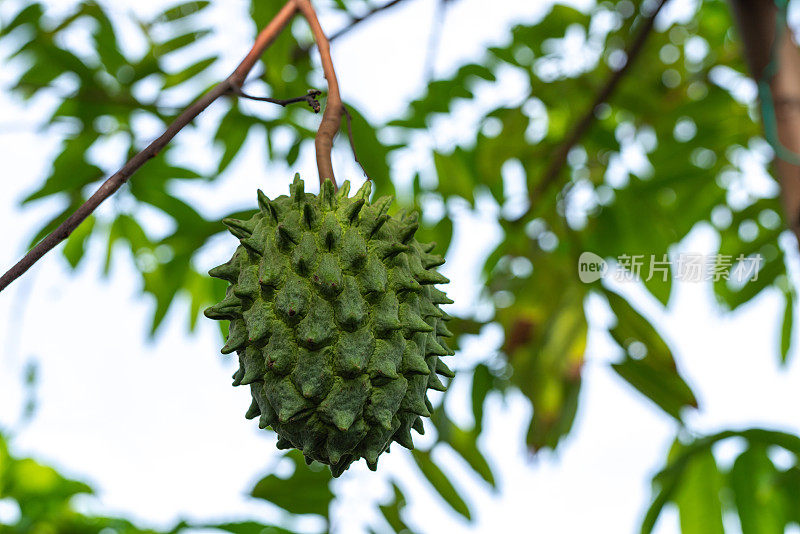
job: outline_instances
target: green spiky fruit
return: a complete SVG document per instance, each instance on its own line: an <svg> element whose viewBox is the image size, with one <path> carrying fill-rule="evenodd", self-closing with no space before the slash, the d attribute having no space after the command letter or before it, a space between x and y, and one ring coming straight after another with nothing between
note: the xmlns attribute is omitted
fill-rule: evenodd
<svg viewBox="0 0 800 534"><path fill-rule="evenodd" d="M318 196L305 192L303 181L296 177L288 195L269 200L260 190L258 194L260 209L249 221L227 219L222 221L241 242L230 261L210 271L210 275L231 282L224 300L204 311L208 318L231 321L228 337L222 353L238 353L240 368L234 375L234 385L250 384L253 401L246 417L260 417L259 426L276 430L279 448L300 448L307 460L327 463L336 477L362 456L373 471L379 457L393 441L412 449L411 427L422 433L422 418L431 415L427 389L446 390L437 375L454 376L439 357L454 354L444 340L451 335L445 324L449 318L439 305L453 302L433 285L449 281L435 270L444 260L414 238L418 225L416 214L388 216L389 196L369 203L369 181L350 199L348 181L336 193L330 180L324 183Z"/></svg>

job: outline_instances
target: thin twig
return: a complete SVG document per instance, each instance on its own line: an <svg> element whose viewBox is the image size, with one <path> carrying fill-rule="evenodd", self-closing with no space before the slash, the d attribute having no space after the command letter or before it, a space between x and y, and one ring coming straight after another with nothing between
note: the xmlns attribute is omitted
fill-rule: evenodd
<svg viewBox="0 0 800 534"><path fill-rule="evenodd" d="M367 12L363 15L359 17L352 17L346 25L334 33L328 38L329 42L332 42L348 33L361 23L375 15L380 13L401 3L404 0L391 0L391 1L381 6L376 7ZM310 45L296 48L293 54L293 58L297 59L306 55L309 53L312 47Z"/></svg>
<svg viewBox="0 0 800 534"><path fill-rule="evenodd" d="M660 0L656 7L643 22L641 28L629 47L626 51L626 62L622 67L611 73L591 104L579 121L574 126L564 141L556 151L540 181L530 194L530 206L534 206L536 201L543 195L548 188L556 182L567 161L567 157L570 151L586 133L595 120L595 111L598 106L608 101L618 85L630 68L641 51L653 27L655 19L662 8L668 0Z"/></svg>
<svg viewBox="0 0 800 534"><path fill-rule="evenodd" d="M115 193L138 169L155 156L186 126L212 103L230 91L232 87L240 87L256 62L297 12L298 6L294 0L289 0L270 23L259 33L251 50L232 74L180 114L169 126L162 135L152 142L143 150L134 156L118 171L106 180L91 197L54 230L38 243L16 264L0 278L0 292L24 273L37 261L67 237L106 199Z"/></svg>
<svg viewBox="0 0 800 534"><path fill-rule="evenodd" d="M293 103L303 102L307 102L314 112L317 113L321 110L321 107L317 97L321 95L321 91L312 89L304 96L285 99L277 99L269 97L263 97L251 95L246 93L239 87L232 87L231 92L242 98L257 101L262 101L277 104L284 107Z"/></svg>
<svg viewBox="0 0 800 534"><path fill-rule="evenodd" d="M310 27L319 51L323 70L328 86L328 91L325 109L315 140L316 157L320 183L322 185L326 179L330 179L336 189L336 182L332 162L331 154L334 138L339 130L344 109L339 92L338 84L330 51L330 43L325 35L312 4L309 0L294 0L294 5L306 19Z"/></svg>
<svg viewBox="0 0 800 534"><path fill-rule="evenodd" d="M356 26L362 22L379 13L395 6L402 2L404 0L393 0L383 5L376 7L366 13L360 17L353 17L346 26L331 35L330 41L334 41L352 30Z"/></svg>

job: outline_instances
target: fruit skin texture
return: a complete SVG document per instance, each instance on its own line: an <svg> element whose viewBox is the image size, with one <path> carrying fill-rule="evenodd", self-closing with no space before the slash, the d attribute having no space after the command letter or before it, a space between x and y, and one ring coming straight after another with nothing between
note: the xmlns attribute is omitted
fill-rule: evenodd
<svg viewBox="0 0 800 534"><path fill-rule="evenodd" d="M208 318L231 321L223 354L238 352L240 368L234 375L234 385L250 385L253 400L246 418L260 417L259 428L273 427L278 436L278 448L300 448L309 463L313 460L328 464L336 477L362 456L373 471L379 456L393 441L413 449L410 428L423 432L421 417L428 417L432 409L426 390L446 390L437 373L452 379L453 374L439 357L454 354L444 340L451 335L444 323L450 318L439 306L453 302L433 285L449 281L435 270L445 260L431 253L434 244L422 245L413 236L418 227L416 214L388 216L389 196L369 203L369 181L350 199L348 181L336 193L330 180L323 183L319 196L304 192L304 182L296 176L288 195L271 200L258 191L259 211L248 221L228 219L222 221L241 242L231 260L209 271L210 275L230 282L225 299L204 311Z"/></svg>

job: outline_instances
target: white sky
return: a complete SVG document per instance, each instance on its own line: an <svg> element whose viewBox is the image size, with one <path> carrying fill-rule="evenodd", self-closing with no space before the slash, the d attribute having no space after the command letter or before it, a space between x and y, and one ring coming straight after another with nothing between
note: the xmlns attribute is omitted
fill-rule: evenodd
<svg viewBox="0 0 800 534"><path fill-rule="evenodd" d="M82 508L131 516L146 524L165 526L177 519L216 520L252 517L275 521L281 515L273 506L244 497L253 484L275 461L274 439L243 418L250 392L229 386L233 360L220 356L216 325L202 319L197 334L187 336L185 306L177 304L153 342L145 340L152 303L139 297L138 279L127 256L117 254L109 279L100 279L105 244L93 240L80 270L73 275L58 252L49 255L0 297L0 425L13 424L22 398L19 375L30 357L40 362L39 411L35 420L15 437L14 450L52 463L73 477L92 481L100 497L81 499ZM615 376L607 364L619 356L604 330L610 317L597 298L587 304L592 321L580 410L573 432L556 454L544 453L531 460L522 446L530 408L518 397L491 400L482 445L495 470L501 489L494 494L445 450L437 452L475 511L471 526L449 511L425 483L405 474L413 469L408 454L395 447L374 474L358 463L334 485L343 496L333 513L337 533L359 532L365 520L382 530L371 509L390 495L386 480L397 473L412 506L405 519L421 532L634 532L649 500L649 478L661 466L676 429L674 423ZM677 285L672 306L666 312L637 287L622 287L650 317L656 318L676 351L679 365L700 398L703 410L689 417L690 427L698 432L761 425L800 433L797 343L789 370L778 368L778 335L783 299L771 291L732 315L720 316L707 284ZM410 0L384 17L377 17L334 45L333 51L343 93L377 121L398 114L420 90L433 1ZM20 211L17 201L38 185L58 144L56 136L37 133L33 127L48 110L46 98L26 107L0 93L0 228L0 266L12 265L44 217L53 215L60 206L48 200ZM515 20L532 20L546 9L546 3L503 1L459 0L450 6L437 63L439 73L478 55L487 42L499 43ZM256 186L280 195L294 171L273 165L265 174L257 139L229 169L227 178L203 191L190 191L197 203L215 213L253 204ZM474 269L498 235L491 221L462 213L445 272L454 282L448 292L465 308L474 302L478 280ZM249 47L249 28L241 26L246 2L239 0L218 8L206 18L230 30L213 42L225 53L220 78ZM465 366L484 357L500 340L491 328L482 339L468 344L457 360ZM184 132L182 139L196 142L196 151L178 156L208 163L208 118L196 130ZM518 101L521 89L510 79L486 92L487 104ZM700 227L683 244L683 251L710 252L716 242L713 232ZM155 12L159 0L114 0L114 11ZM231 239L208 251L209 266L224 260L234 246ZM341 145L335 164L356 177L345 145ZM659 523L659 534L677 532L677 519L670 513ZM304 152L296 170L314 175L312 154ZM467 399L468 379L455 379L455 398ZM468 422L464 407L453 404L453 417ZM312 532L319 524L305 519L294 527ZM735 443L718 451L724 461L735 452ZM55 0L49 3L56 10L73 3ZM338 21L323 19L326 28L338 27ZM10 78L0 69L0 85ZM208 113L218 117L220 105ZM796 275L797 254L791 254Z"/></svg>

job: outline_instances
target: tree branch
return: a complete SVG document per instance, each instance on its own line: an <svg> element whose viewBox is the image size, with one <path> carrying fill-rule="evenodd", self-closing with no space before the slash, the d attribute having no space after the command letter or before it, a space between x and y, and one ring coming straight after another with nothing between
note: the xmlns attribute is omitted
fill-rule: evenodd
<svg viewBox="0 0 800 534"><path fill-rule="evenodd" d="M761 99L771 99L774 106L774 117L763 116L766 137L779 144L791 153L800 154L800 60L800 51L793 41L790 29L782 20L780 42L776 43L777 9L774 0L729 0L743 45L743 52L752 76L757 84L768 83L768 90L759 91ZM800 166L782 153L781 147L776 147L775 169L781 188L781 196L789 227L800 241ZM769 66L774 57L776 62L774 72Z"/></svg>
<svg viewBox="0 0 800 534"><path fill-rule="evenodd" d="M334 138L339 130L344 109L339 92L338 84L330 51L330 44L321 26L310 0L294 0L294 5L307 20L310 27L319 51L324 74L328 87L328 91L325 109L315 140L316 158L320 183L321 185L326 179L330 179L336 189L336 182L332 164L331 154Z"/></svg>
<svg viewBox="0 0 800 534"><path fill-rule="evenodd" d="M622 67L609 75L605 83L581 118L573 127L563 142L556 151L541 179L529 196L531 206L557 181L567 161L567 157L570 151L586 133L595 120L595 110L601 104L607 102L640 53L653 27L655 19L662 8L668 0L661 0L643 22L639 31L626 51L626 61Z"/></svg>
<svg viewBox="0 0 800 534"><path fill-rule="evenodd" d="M53 231L38 243L18 262L0 278L0 292L28 270L32 265L66 238L106 199L112 195L141 167L149 160L154 157L186 126L212 103L235 87L240 87L256 62L298 11L298 3L293 0L289 0L270 23L259 33L252 48L240 64L231 75L181 113L169 126L162 135L152 142L143 150L134 156L118 171L106 180L91 197Z"/></svg>

